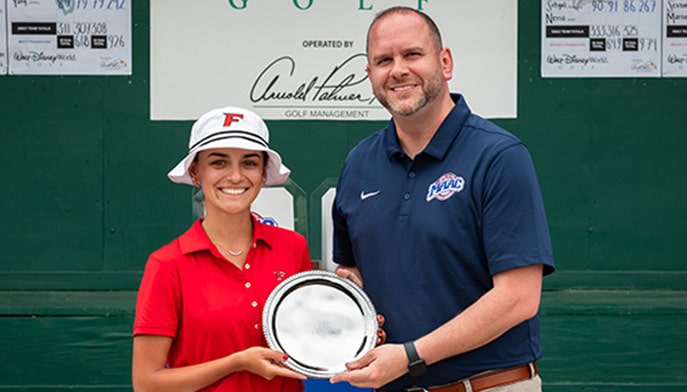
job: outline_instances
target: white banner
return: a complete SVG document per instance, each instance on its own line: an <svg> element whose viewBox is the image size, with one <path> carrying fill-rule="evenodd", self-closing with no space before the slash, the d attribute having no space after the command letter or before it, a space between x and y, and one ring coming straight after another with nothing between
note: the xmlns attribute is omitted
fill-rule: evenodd
<svg viewBox="0 0 687 392"><path fill-rule="evenodd" d="M687 76L687 0L664 0L663 5L663 23L664 27L663 50L663 75L669 77L683 77Z"/></svg>
<svg viewBox="0 0 687 392"><path fill-rule="evenodd" d="M6 1L0 0L0 75L5 75L7 72L7 51L6 47L7 43L6 34L6 12L5 14Z"/></svg>
<svg viewBox="0 0 687 392"><path fill-rule="evenodd" d="M541 73L543 77L659 77L661 73L661 0L542 0L542 40Z"/></svg>
<svg viewBox="0 0 687 392"><path fill-rule="evenodd" d="M128 75L132 73L131 50L131 0L8 0L7 18L9 69L9 74L110 75Z"/></svg>
<svg viewBox="0 0 687 392"><path fill-rule="evenodd" d="M516 118L517 36L517 0L485 0L481 1L429 0L219 0L192 2L183 0L151 0L151 120L190 120L215 107L234 105L252 109L267 119L366 120L387 120L390 114L374 99L365 70L365 42L368 25L376 13L392 5L403 5L422 9L435 19L442 33L445 46L451 48L455 64L451 90L464 93L472 109L486 117Z"/></svg>

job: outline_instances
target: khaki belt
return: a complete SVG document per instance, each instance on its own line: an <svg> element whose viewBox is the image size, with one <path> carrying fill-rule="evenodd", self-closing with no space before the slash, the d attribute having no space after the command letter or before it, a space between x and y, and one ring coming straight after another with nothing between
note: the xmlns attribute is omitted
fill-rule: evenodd
<svg viewBox="0 0 687 392"><path fill-rule="evenodd" d="M401 392L468 392L467 384L470 384L472 392L478 392L512 383L528 380L538 374L536 361L528 364L519 366L490 372L478 375L472 377L455 383L442 386L424 388L422 387L410 387L402 389Z"/></svg>

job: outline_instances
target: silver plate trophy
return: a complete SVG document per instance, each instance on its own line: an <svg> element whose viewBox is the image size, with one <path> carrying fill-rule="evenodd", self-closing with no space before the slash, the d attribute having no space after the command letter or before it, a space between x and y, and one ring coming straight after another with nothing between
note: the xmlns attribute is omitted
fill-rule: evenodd
<svg viewBox="0 0 687 392"><path fill-rule="evenodd" d="M360 287L349 280L327 271L314 270L298 273L286 279L273 290L267 300L263 313L263 329L269 347L287 354L289 358L285 362L286 366L304 375L315 378L327 378L346 370L345 363L360 357L376 346L378 324L375 310L370 300Z"/></svg>

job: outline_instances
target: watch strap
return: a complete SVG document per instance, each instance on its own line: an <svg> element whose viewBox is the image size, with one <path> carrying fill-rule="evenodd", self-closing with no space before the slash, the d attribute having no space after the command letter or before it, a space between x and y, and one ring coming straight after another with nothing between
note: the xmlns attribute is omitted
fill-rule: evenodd
<svg viewBox="0 0 687 392"><path fill-rule="evenodd" d="M404 348L407 356L409 360L409 365L413 363L418 361L420 359L418 355L413 341L408 341L404 343Z"/></svg>
<svg viewBox="0 0 687 392"><path fill-rule="evenodd" d="M419 357L415 346L413 341L408 341L403 344L409 362L408 366L409 374L414 377L426 373L427 369L425 361Z"/></svg>

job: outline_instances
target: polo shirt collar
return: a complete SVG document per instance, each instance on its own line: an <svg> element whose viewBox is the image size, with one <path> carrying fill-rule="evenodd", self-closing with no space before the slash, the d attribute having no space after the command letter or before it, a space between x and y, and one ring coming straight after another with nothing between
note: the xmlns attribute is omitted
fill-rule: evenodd
<svg viewBox="0 0 687 392"><path fill-rule="evenodd" d="M437 159L443 159L465 123L471 114L470 110L462 95L452 93L451 97L456 105L444 120L426 148L421 152ZM384 141L389 158L404 154L401 148L396 134L395 125L392 118L385 129Z"/></svg>
<svg viewBox="0 0 687 392"><path fill-rule="evenodd" d="M179 241L182 253L185 255L200 251L210 251L215 247L207 235L202 226L202 218L196 220L192 226L183 234L179 237ZM261 243L270 248L272 242L267 231L265 229L264 225L256 220L255 216L251 214L251 218L253 222L253 239L252 243L256 244Z"/></svg>

